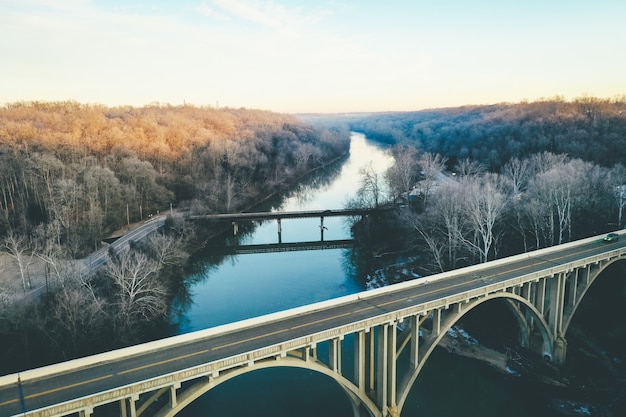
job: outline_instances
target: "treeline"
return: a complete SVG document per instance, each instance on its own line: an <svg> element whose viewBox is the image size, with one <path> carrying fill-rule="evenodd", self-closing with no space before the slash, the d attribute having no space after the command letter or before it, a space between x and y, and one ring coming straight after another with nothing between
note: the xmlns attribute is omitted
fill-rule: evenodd
<svg viewBox="0 0 626 417"><path fill-rule="evenodd" d="M626 160L626 97L621 96L613 99L603 99L587 97L566 101L558 97L549 99L513 104L501 104L429 110L413 112L384 113L346 116L341 119L352 129L365 133L370 138L390 144L411 143L422 151L436 153L447 156L451 168L457 161L468 158L480 162L492 171L496 171L513 157L522 158L545 151L594 162L608 167Z"/></svg>
<svg viewBox="0 0 626 417"><path fill-rule="evenodd" d="M127 223L145 219L150 215L181 204L206 212L229 212L241 209L260 196L273 192L306 172L346 152L349 145L347 132L314 129L291 116L256 110L202 108L191 106L153 105L141 108L88 105L71 102L29 102L8 104L0 110L0 239L10 232L28 235L39 224L48 225L47 233L61 244L68 245L75 255L83 255L94 247L105 234Z"/></svg>

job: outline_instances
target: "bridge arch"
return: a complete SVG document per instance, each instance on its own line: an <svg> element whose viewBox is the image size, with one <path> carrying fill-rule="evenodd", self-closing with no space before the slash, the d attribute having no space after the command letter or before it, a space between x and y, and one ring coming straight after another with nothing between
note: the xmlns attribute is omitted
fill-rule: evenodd
<svg viewBox="0 0 626 417"><path fill-rule="evenodd" d="M563 334L566 335L572 320L582 301L589 290L603 272L605 272L608 267L619 261L626 261L625 257L621 256L615 258L599 262L598 269L588 272L587 281L585 285L571 289L570 291L576 291L574 303L568 308L564 308L563 327Z"/></svg>
<svg viewBox="0 0 626 417"><path fill-rule="evenodd" d="M347 378L329 368L323 362L311 360L306 361L293 356L286 356L257 362L250 366L241 367L220 373L217 377L207 377L188 388L179 394L176 405L166 404L161 410L156 413L155 417L174 417L186 407L201 396L219 385L244 374L260 370L280 367L297 368L314 371L332 378L346 394L352 405L354 415L358 417L361 405L367 410L372 417L381 417L381 412L369 397Z"/></svg>
<svg viewBox="0 0 626 417"><path fill-rule="evenodd" d="M450 311L441 324L441 328L438 334L429 336L421 345L420 350L420 359L416 367L399 386L397 400L398 414L400 414L410 391L414 383L421 371L424 365L442 338L446 335L447 331L455 325L458 321L470 311L484 303L496 299L504 299L511 310L516 321L518 322L522 340L529 340L530 324L527 322L526 317L518 306L523 305L531 315L534 320L539 324L538 329L542 339L542 347L545 354L551 355L553 349L551 332L547 322L535 306L526 299L514 293L506 292L498 292L473 300L463 306L462 310L458 311Z"/></svg>

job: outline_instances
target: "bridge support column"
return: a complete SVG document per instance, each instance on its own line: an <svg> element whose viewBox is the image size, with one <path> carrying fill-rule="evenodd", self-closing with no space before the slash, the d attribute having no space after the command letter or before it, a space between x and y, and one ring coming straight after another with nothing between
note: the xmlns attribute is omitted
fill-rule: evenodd
<svg viewBox="0 0 626 417"><path fill-rule="evenodd" d="M549 298L549 306L548 323L553 335L557 335L562 333L562 325L564 302L565 279L564 274L560 273L550 281Z"/></svg>
<svg viewBox="0 0 626 417"><path fill-rule="evenodd" d="M138 395L133 395L133 396L126 398L120 400L121 417L126 417L129 415L126 413L130 412L130 417L137 417L137 412L135 402L138 401L139 397Z"/></svg>
<svg viewBox="0 0 626 417"><path fill-rule="evenodd" d="M361 392L365 392L366 366L365 343L365 331L360 331L354 334L354 382L355 384Z"/></svg>
<svg viewBox="0 0 626 417"><path fill-rule="evenodd" d="M578 284L579 276L579 269L577 269L570 274L569 275L566 284L568 297L567 300L567 306L575 306L577 301Z"/></svg>
<svg viewBox="0 0 626 417"><path fill-rule="evenodd" d="M279 218L277 219L278 237L278 242L279 244L282 243L282 230L281 219Z"/></svg>
<svg viewBox="0 0 626 417"><path fill-rule="evenodd" d="M536 286L535 306L539 312L543 315L545 311L545 306L546 284L546 277L539 280Z"/></svg>
<svg viewBox="0 0 626 417"><path fill-rule="evenodd" d="M376 382L377 404L382 412L382 416L393 416L397 414L396 396L396 345L397 333L395 324L384 324L378 327L377 344L378 353Z"/></svg>
<svg viewBox="0 0 626 417"><path fill-rule="evenodd" d="M180 382L176 384L171 386L170 387L170 407L174 409L177 405L177 396L176 392L181 386Z"/></svg>
<svg viewBox="0 0 626 417"><path fill-rule="evenodd" d="M331 340L330 339L329 355L330 355L329 359L330 367L334 372L341 373L341 338L336 338Z"/></svg>
<svg viewBox="0 0 626 417"><path fill-rule="evenodd" d="M419 363L419 316L411 316L410 319L410 356L409 360L411 365L413 369L416 369Z"/></svg>
<svg viewBox="0 0 626 417"><path fill-rule="evenodd" d="M79 417L87 417L91 416L93 412L93 408L86 408L86 409L79 411Z"/></svg>
<svg viewBox="0 0 626 417"><path fill-rule="evenodd" d="M441 309L437 309L433 311L432 326L432 331L434 335L438 335L441 331Z"/></svg>
<svg viewBox="0 0 626 417"><path fill-rule="evenodd" d="M123 417L127 417L127 412L126 399L121 399L120 402L120 416Z"/></svg>
<svg viewBox="0 0 626 417"><path fill-rule="evenodd" d="M565 363L567 346L567 341L563 336L559 335L554 341L553 346L553 355L552 360L556 365L561 365Z"/></svg>
<svg viewBox="0 0 626 417"><path fill-rule="evenodd" d="M365 333L365 383L366 389L368 393L372 393L375 389L375 345L375 333L373 329L371 329Z"/></svg>

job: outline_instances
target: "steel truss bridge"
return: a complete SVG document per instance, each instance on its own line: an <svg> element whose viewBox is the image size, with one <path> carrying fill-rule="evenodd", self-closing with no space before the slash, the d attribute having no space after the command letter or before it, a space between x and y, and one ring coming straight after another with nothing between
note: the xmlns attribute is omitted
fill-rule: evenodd
<svg viewBox="0 0 626 417"><path fill-rule="evenodd" d="M310 369L330 377L343 389L353 405L354 416L397 416L401 414L410 389L435 347L445 334L460 318L480 304L504 299L519 327L519 344L558 364L565 362L567 347L566 334L572 319L585 294L608 266L626 256L626 239L620 230L621 241L606 243L598 236L423 278L204 330L11 375L0 377L0 416L52 416L75 415L86 417L103 405L117 403L120 416L174 416L201 395L224 382L248 372L271 367L293 367ZM328 355L317 354L328 350Z"/></svg>

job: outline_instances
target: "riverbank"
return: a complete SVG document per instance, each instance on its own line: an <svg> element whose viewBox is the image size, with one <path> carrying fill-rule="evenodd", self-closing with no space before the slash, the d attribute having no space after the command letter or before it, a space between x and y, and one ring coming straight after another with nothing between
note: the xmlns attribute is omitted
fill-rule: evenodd
<svg viewBox="0 0 626 417"><path fill-rule="evenodd" d="M509 350L503 352L483 346L461 329L456 327L449 330L438 346L452 354L470 358L489 365L495 372L515 378L530 391L536 393L535 401L541 401L550 412L550 415L570 417L588 416L593 417L615 417L625 415L626 409L626 376L620 358L613 358L580 329L573 329L570 335L568 349L569 360L562 367L558 367L532 353L520 350ZM594 372L580 370L580 362L593 362Z"/></svg>

